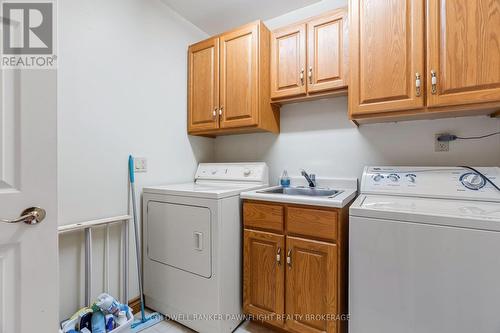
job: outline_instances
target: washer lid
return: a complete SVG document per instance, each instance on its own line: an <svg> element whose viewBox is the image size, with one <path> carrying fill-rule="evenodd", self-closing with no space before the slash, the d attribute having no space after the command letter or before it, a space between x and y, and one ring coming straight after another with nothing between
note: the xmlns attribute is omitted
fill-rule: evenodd
<svg viewBox="0 0 500 333"><path fill-rule="evenodd" d="M243 191L255 189L263 187L268 185L241 183L197 183L191 182L189 183L173 184L169 185L148 187L143 188L144 193L160 194L165 195L187 196L191 197L208 198L218 199L238 195Z"/></svg>
<svg viewBox="0 0 500 333"><path fill-rule="evenodd" d="M496 202L484 202L468 200L439 199L382 195L361 195L350 208L350 215L355 216L423 223L445 225L469 228L475 228L489 230L496 230L500 231L500 203Z"/></svg>

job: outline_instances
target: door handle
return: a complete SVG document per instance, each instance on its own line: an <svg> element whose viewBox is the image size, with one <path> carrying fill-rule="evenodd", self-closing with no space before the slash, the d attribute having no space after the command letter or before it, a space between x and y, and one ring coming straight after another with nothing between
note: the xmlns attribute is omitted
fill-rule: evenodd
<svg viewBox="0 0 500 333"><path fill-rule="evenodd" d="M25 209L21 214L21 216L15 219L10 220L6 219L0 219L0 222L7 223L17 223L24 222L24 223L32 225L37 224L43 221L46 215L46 211L42 208L36 207L32 207Z"/></svg>
<svg viewBox="0 0 500 333"><path fill-rule="evenodd" d="M435 71L433 70L431 70L431 94L436 94L437 92L437 75Z"/></svg>
<svg viewBox="0 0 500 333"><path fill-rule="evenodd" d="M420 97L421 93L421 78L419 73L417 72L415 75L416 79L415 83L416 91L416 96L419 97Z"/></svg>
<svg viewBox="0 0 500 333"><path fill-rule="evenodd" d="M203 249L203 234L200 232L194 232L195 240L196 240L195 249L199 251L202 251Z"/></svg>

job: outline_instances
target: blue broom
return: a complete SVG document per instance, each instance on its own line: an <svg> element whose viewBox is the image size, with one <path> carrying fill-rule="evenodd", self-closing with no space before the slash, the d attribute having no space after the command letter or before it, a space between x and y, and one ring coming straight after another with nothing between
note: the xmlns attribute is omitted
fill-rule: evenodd
<svg viewBox="0 0 500 333"><path fill-rule="evenodd" d="M132 202L134 223L137 266L138 277L140 297L141 311L141 318L135 320L131 326L132 332L139 332L156 324L164 320L164 316L157 312L153 313L148 316L145 315L144 294L142 277L141 260L141 249L139 235L139 231L137 215L136 200L135 193L135 189L134 164L134 160L131 154L129 157L128 163L129 169L129 176L131 188L132 196Z"/></svg>

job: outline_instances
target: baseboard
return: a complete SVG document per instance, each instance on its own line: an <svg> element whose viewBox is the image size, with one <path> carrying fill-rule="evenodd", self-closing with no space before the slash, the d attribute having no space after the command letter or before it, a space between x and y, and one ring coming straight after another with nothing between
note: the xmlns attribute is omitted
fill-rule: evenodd
<svg viewBox="0 0 500 333"><path fill-rule="evenodd" d="M128 304L134 314L140 312L141 304L141 302L140 297L137 297L129 301Z"/></svg>

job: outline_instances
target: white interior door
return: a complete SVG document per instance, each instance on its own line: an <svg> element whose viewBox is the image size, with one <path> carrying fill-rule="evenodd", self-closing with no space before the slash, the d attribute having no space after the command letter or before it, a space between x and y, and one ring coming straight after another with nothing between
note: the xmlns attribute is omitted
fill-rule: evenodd
<svg viewBox="0 0 500 333"><path fill-rule="evenodd" d="M0 70L0 271L0 333L57 332L58 312L57 221L56 144L57 72L53 70ZM33 206L42 207L46 212L46 217L41 223L32 225L24 223L8 223L3 220L11 220L19 217L22 211Z"/></svg>

